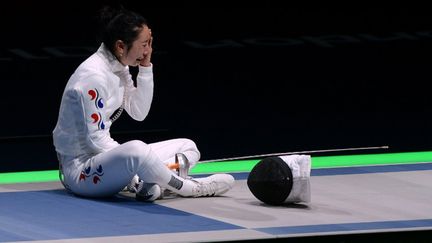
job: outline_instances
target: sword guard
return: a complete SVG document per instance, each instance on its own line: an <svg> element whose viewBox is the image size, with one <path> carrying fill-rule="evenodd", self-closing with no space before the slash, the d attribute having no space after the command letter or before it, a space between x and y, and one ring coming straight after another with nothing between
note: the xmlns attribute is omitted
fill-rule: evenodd
<svg viewBox="0 0 432 243"><path fill-rule="evenodd" d="M188 177L189 169L190 169L190 165L189 161L185 155L181 153L177 153L176 155L175 153L175 163L179 166L177 166L176 170L179 176L185 179Z"/></svg>

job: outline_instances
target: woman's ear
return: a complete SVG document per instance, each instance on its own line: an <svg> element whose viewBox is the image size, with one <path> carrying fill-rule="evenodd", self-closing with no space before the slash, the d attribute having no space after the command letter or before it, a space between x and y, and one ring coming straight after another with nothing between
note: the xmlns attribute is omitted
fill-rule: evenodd
<svg viewBox="0 0 432 243"><path fill-rule="evenodd" d="M125 43L121 40L117 40L115 43L115 49L116 55L119 57L123 57L121 56L125 55L126 50L126 46Z"/></svg>

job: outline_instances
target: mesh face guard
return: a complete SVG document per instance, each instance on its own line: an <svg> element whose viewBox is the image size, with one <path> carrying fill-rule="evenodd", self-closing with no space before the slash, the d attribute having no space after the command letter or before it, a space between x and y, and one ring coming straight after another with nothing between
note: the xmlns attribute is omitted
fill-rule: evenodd
<svg viewBox="0 0 432 243"><path fill-rule="evenodd" d="M253 168L248 177L247 183L250 190L255 197L261 201L267 204L273 205L277 205L282 204L289 195L292 189L293 185L293 176L290 168L281 158L277 157L270 157L262 160Z"/></svg>
<svg viewBox="0 0 432 243"><path fill-rule="evenodd" d="M271 157L263 159L257 164L255 166L250 173L247 182L248 186L253 195L262 202L272 205L279 205L285 203L310 202L310 184L309 180L310 176L310 156L302 155L288 155L290 156L275 157Z"/></svg>

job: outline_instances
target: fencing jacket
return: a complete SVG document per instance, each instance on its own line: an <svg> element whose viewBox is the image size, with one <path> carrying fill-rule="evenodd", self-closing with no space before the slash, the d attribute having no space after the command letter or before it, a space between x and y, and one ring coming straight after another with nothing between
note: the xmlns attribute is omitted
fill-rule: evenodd
<svg viewBox="0 0 432 243"><path fill-rule="evenodd" d="M53 140L57 153L63 157L86 159L99 153L107 151L120 145L110 137L111 116L124 102L124 109L133 119L141 121L148 115L153 96L153 77L152 66L148 67L139 66L139 71L137 77L137 84L135 88L128 66L123 66L107 48L102 44L97 51L79 66L70 78L63 93L58 120L53 133Z"/></svg>

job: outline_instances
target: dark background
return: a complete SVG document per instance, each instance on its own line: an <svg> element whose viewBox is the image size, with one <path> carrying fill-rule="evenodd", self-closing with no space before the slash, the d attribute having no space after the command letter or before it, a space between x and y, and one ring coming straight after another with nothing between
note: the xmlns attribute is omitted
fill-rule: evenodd
<svg viewBox="0 0 432 243"><path fill-rule="evenodd" d="M151 111L144 122L133 121L126 113L112 126L112 136L120 142L135 139L152 142L179 137L188 137L196 142L202 153L202 159L214 159L226 157L279 152L389 145L390 150L373 152L397 152L430 150L432 145L430 79L431 81L432 19L428 9L419 7L367 8L350 8L342 9L269 6L236 8L232 7L200 8L185 5L174 8L157 8L137 1L123 6L143 14L150 23L154 37L154 57L155 93ZM103 5L96 0L83 4L75 3L49 4L17 2L1 10L0 81L1 87L0 172L57 169L57 164L51 134L56 122L61 96L66 82L77 66L98 48L95 13Z"/></svg>

